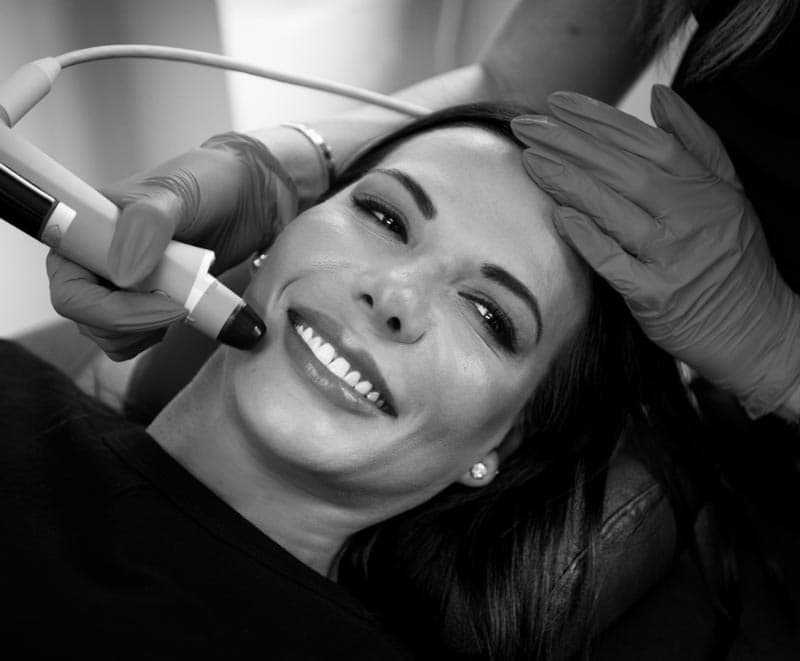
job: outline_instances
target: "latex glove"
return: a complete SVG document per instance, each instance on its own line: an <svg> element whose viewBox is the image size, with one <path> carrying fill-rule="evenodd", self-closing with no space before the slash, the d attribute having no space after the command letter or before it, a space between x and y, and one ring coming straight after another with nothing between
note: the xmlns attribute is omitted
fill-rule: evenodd
<svg viewBox="0 0 800 661"><path fill-rule="evenodd" d="M679 96L664 86L654 86L650 108L658 129L609 106L577 94L559 92L548 97L552 118L522 116L511 122L516 135L530 145L523 158L528 174L561 205L553 218L558 231L623 297L646 334L661 347L697 370L702 376L737 396L753 418L776 409L796 391L800 382L800 302L778 274L756 214L743 193L732 164L718 137Z"/></svg>
<svg viewBox="0 0 800 661"><path fill-rule="evenodd" d="M229 133L213 137L201 147L176 157L157 167L100 190L122 209L112 241L108 258L109 271L116 286L101 280L85 269L53 253L46 258L52 302L57 312L77 322L82 333L89 336L114 360L127 360L160 340L169 324L186 316L183 308L161 294L136 293L122 290L144 279L158 264L169 241L173 238L216 251L212 273L217 274L242 261L252 253L268 245L297 211L296 189L280 164L260 142L242 134Z"/></svg>

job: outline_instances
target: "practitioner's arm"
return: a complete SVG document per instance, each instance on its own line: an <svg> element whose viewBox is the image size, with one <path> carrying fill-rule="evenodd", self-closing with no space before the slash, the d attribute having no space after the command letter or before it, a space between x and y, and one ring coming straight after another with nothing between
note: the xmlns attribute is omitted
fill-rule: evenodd
<svg viewBox="0 0 800 661"><path fill-rule="evenodd" d="M478 62L425 80L398 92L393 96L434 110L456 104L481 100L514 100L545 109L547 94L558 89L574 90L613 103L618 101L648 63L652 54L643 49L635 28L641 3L637 0L520 0L489 39ZM332 118L318 118L308 122L325 137L339 166L344 163L366 142L408 121L406 117L384 109L363 108ZM298 185L301 201L307 203L321 192L324 175L312 146L302 135L291 129L276 127L251 132L273 151Z"/></svg>

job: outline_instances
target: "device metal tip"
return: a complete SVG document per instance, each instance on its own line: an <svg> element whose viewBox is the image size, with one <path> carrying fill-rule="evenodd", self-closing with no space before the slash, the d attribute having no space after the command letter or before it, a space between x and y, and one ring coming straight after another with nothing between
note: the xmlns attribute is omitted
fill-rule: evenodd
<svg viewBox="0 0 800 661"><path fill-rule="evenodd" d="M243 304L233 312L221 330L217 338L222 343L241 350L251 350L266 336L266 325L250 305Z"/></svg>

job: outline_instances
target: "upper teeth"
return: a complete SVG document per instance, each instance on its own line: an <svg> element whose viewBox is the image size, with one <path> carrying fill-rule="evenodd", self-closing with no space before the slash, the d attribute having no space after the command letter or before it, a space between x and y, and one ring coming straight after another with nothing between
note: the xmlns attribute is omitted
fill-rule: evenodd
<svg viewBox="0 0 800 661"><path fill-rule="evenodd" d="M296 331L312 351L317 359L332 373L344 381L362 395L380 407L384 404L379 392L372 389L372 385L369 381L361 380L360 371L352 370L349 362L343 357L338 354L331 344L327 342L314 331L310 326L299 323L294 326Z"/></svg>

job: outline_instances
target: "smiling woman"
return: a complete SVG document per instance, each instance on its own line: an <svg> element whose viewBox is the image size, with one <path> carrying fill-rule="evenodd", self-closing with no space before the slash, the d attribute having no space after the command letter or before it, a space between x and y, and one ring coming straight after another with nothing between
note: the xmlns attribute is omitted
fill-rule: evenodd
<svg viewBox="0 0 800 661"><path fill-rule="evenodd" d="M100 615L122 631L188 641L192 650L257 650L268 634L271 649L296 658L356 658L393 658L402 652L351 596L354 591L410 649L435 659L461 654L493 659L556 658L585 644L596 587L592 579L607 464L625 429L658 461L676 440L691 444L694 419L671 360L644 340L622 304L560 240L551 222L552 200L530 184L508 123L521 109L478 104L435 113L378 142L352 163L329 198L302 213L283 230L257 267L244 297L268 323L269 339L253 354L221 347L144 432L55 387L40 401L27 385L3 402L3 420L34 400L39 414L12 434L23 443L2 465L24 462L24 475L8 487L14 515L3 552L19 570L4 591L67 613L92 613L69 624L73 640ZM54 540L44 545L25 521L44 521ZM102 571L85 573L85 561L101 548ZM21 633L32 620L24 607L10 617ZM648 445L640 430L653 425L666 437ZM47 577L65 574L72 589L56 590ZM16 355L15 370L41 373ZM676 461L662 475L671 484Z"/></svg>
<svg viewBox="0 0 800 661"><path fill-rule="evenodd" d="M405 359L388 362L418 379L413 390L421 394L411 412L428 411L445 423L427 436L413 434L401 441L402 458L410 462L412 475L429 471L438 451L457 466L468 465L464 451L489 468L490 481L467 471L438 482L431 492L416 484L419 505L350 537L338 559L339 580L357 593L422 656L433 658L551 659L569 657L589 642L598 587L597 552L606 472L613 453L623 444L632 445L661 482L672 503L684 540L692 544L687 492L675 486L689 474L710 486L714 481L699 455L699 423L687 400L673 360L644 339L621 300L561 243L551 224L552 200L519 179L519 148L507 122L523 109L496 105L472 105L443 111L418 121L370 147L342 174L339 193L328 200L366 209L366 223L377 221L396 237L387 252L347 253L358 282L373 282L366 275L375 268L412 303L407 319L427 322L413 333L415 344L404 348ZM460 304L475 317L448 316ZM412 457L422 437L434 445ZM480 419L490 419L500 427L479 427ZM436 345L430 355L424 353L424 339ZM399 185L382 175L388 168Z"/></svg>
<svg viewBox="0 0 800 661"><path fill-rule="evenodd" d="M527 182L515 144L475 127L445 128L406 142L382 159L382 163L293 221L276 241L246 294L266 320L272 341L255 357L232 351L219 359L241 428L270 455L269 469L307 476L306 490L340 493L349 507L359 501L359 526L419 504L458 479L470 481L469 468L480 461L489 468L487 484L515 441L509 431L562 342L574 331L586 310L586 277L574 256L558 238L549 218L551 202ZM319 568L326 571L330 557Z"/></svg>

